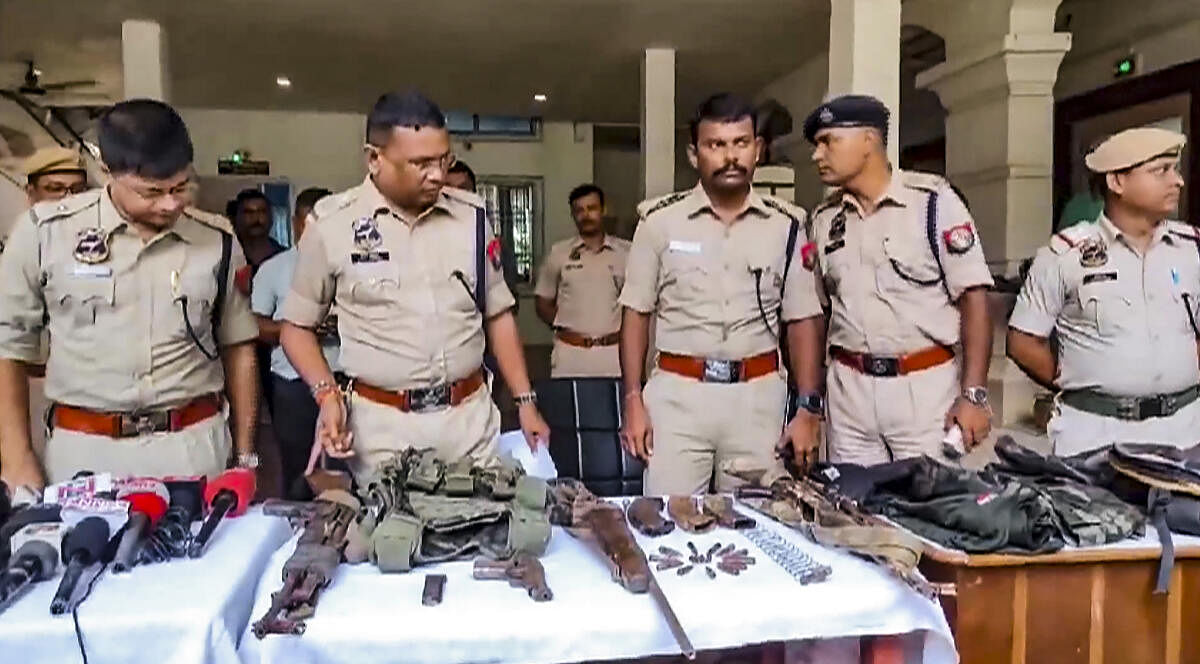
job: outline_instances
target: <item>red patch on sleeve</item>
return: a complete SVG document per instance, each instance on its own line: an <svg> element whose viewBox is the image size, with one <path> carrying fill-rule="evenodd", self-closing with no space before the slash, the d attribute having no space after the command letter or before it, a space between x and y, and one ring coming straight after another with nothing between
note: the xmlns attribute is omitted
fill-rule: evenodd
<svg viewBox="0 0 1200 664"><path fill-rule="evenodd" d="M250 296L252 279L252 268L248 265L238 269L234 276L234 281L235 287L245 295Z"/></svg>
<svg viewBox="0 0 1200 664"><path fill-rule="evenodd" d="M815 242L809 242L801 247L801 257L802 263L805 269L812 271L815 269L817 254L817 246Z"/></svg>
<svg viewBox="0 0 1200 664"><path fill-rule="evenodd" d="M943 240L947 248L951 253L958 254L963 254L970 250L975 244L976 240L974 229L968 221L964 223L950 228L943 232Z"/></svg>
<svg viewBox="0 0 1200 664"><path fill-rule="evenodd" d="M488 244L486 248L486 254L494 269L500 269L501 265L501 244L499 238L493 238Z"/></svg>

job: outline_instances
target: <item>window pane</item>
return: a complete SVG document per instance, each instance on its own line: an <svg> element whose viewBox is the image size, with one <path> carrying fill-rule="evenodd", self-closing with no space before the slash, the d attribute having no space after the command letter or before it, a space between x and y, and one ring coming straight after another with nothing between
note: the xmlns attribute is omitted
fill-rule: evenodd
<svg viewBox="0 0 1200 664"><path fill-rule="evenodd" d="M480 115L479 120L478 132L486 134L509 134L532 135L533 131L531 119L527 117L505 116L494 116Z"/></svg>
<svg viewBox="0 0 1200 664"><path fill-rule="evenodd" d="M475 130L473 114L459 111L450 111L445 113L446 123L448 131L456 134L471 133Z"/></svg>

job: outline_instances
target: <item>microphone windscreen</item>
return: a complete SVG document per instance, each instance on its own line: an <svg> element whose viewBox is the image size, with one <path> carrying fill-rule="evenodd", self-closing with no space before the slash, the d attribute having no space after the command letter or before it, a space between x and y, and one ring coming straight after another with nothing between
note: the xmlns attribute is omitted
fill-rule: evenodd
<svg viewBox="0 0 1200 664"><path fill-rule="evenodd" d="M166 485L163 481L153 478L139 478L121 479L117 485L117 491L116 498L123 499L130 494L139 493L154 493L160 496L164 502L170 502L170 493Z"/></svg>
<svg viewBox="0 0 1200 664"><path fill-rule="evenodd" d="M64 542L64 560L68 561L77 556L82 557L85 564L90 564L100 559L106 548L110 537L110 529L107 521L100 517L86 517L68 533Z"/></svg>
<svg viewBox="0 0 1200 664"><path fill-rule="evenodd" d="M131 513L137 512L146 516L151 526L156 525L159 520L165 513L168 506L166 501L162 497L155 493L133 493L124 496L122 499L129 502Z"/></svg>
<svg viewBox="0 0 1200 664"><path fill-rule="evenodd" d="M205 505L211 505L213 501L222 490L231 491L236 497L237 501L227 515L238 516L245 512L254 496L256 487L256 476L253 470L242 468L235 468L227 471L209 482L205 488L204 497Z"/></svg>
<svg viewBox="0 0 1200 664"><path fill-rule="evenodd" d="M50 544L41 540L32 540L25 543L15 554L14 561L19 561L24 558L31 558L38 561L40 575L33 580L40 580L52 575L57 568L58 562L58 551Z"/></svg>

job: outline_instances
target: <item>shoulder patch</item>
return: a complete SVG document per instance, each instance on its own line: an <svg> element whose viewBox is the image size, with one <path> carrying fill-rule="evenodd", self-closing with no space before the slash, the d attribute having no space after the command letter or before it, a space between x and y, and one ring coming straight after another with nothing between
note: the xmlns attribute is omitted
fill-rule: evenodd
<svg viewBox="0 0 1200 664"><path fill-rule="evenodd" d="M483 198L477 194L463 190L451 187L443 187L442 191L448 198L477 208L485 208L485 203Z"/></svg>
<svg viewBox="0 0 1200 664"><path fill-rule="evenodd" d="M30 210L30 215L38 225L62 218L70 216L95 205L99 202L102 189L94 189L56 201L48 201L36 204Z"/></svg>
<svg viewBox="0 0 1200 664"><path fill-rule="evenodd" d="M644 219L657 212L681 201L691 193L689 189L688 191L675 192L662 197L647 200L638 205L637 210L640 218Z"/></svg>
<svg viewBox="0 0 1200 664"><path fill-rule="evenodd" d="M941 176L935 174L915 171L901 171L901 181L906 187L930 191L938 191L949 186L947 181Z"/></svg>
<svg viewBox="0 0 1200 664"><path fill-rule="evenodd" d="M807 215L803 209L772 196L764 195L762 197L764 204L794 221L802 225L805 224Z"/></svg>
<svg viewBox="0 0 1200 664"><path fill-rule="evenodd" d="M357 187L328 196L319 200L314 206L311 213L315 221L319 220L339 210L346 208L357 200Z"/></svg>
<svg viewBox="0 0 1200 664"><path fill-rule="evenodd" d="M183 211L186 215L198 222L226 234L233 234L234 231L231 222L221 215L201 210L196 208L188 207Z"/></svg>

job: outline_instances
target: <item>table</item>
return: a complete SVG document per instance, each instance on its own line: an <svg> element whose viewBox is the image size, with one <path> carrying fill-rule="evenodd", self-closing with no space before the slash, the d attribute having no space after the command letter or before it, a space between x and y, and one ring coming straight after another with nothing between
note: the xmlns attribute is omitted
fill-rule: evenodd
<svg viewBox="0 0 1200 664"><path fill-rule="evenodd" d="M680 652L650 597L628 593L614 582L595 552L556 527L547 553L542 560L555 599L539 604L503 581L477 581L470 578L470 561L423 567L409 574L384 575L368 564L341 567L333 584L326 590L304 636L274 635L260 641L246 628L238 651L243 664L297 662L321 664L388 662L429 663L470 662L521 662L526 664L622 659ZM737 578L721 574L712 581L699 569L682 578L670 570L659 575L660 584L697 650L724 649L751 644L812 638L921 633L926 664L956 662L948 625L936 603L923 598L871 563L817 546L783 526L756 516L762 526L776 531L834 570L826 583L801 586L759 551L758 564ZM703 551L717 541L757 550L744 536L725 529L694 536L678 531L661 538L638 537L645 551L653 551L663 544L684 551L689 538ZM261 616L281 582L281 570L295 543L278 550L262 575L251 621ZM443 604L432 608L420 605L424 574L441 572L448 577Z"/></svg>
<svg viewBox="0 0 1200 664"><path fill-rule="evenodd" d="M79 608L78 617L86 649L91 662L119 662L123 664L222 664L236 662L237 640L247 623L256 585L270 557L292 534L285 520L263 516L260 508L253 508L241 517L221 523L202 558L139 567L124 575L106 573L97 581L90 597ZM51 616L48 608L59 583L57 578L36 585L0 617L0 661L28 664L60 664L81 661L71 615Z"/></svg>
<svg viewBox="0 0 1200 664"><path fill-rule="evenodd" d="M958 594L942 600L965 664L1018 663L1092 664L1163 663L1200 662L1200 546L1200 537L1173 535L1176 559L1168 595L1153 595L1162 548L1152 528L1145 536L1100 547L1064 549L1053 554L1035 556L998 554L970 555L928 542L920 568L932 580L954 583Z"/></svg>

